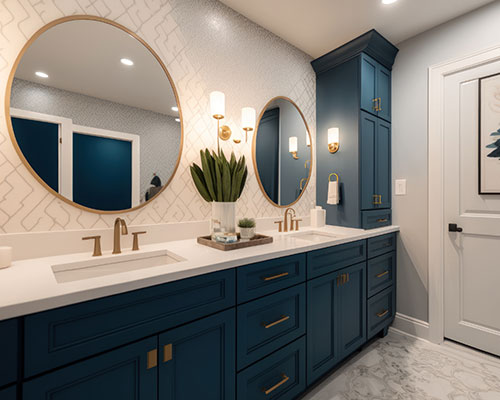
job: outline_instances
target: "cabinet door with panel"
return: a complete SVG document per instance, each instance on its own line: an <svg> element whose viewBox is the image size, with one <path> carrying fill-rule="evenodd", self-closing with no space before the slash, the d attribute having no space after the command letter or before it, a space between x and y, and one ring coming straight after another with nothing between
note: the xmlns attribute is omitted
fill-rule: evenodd
<svg viewBox="0 0 500 400"><path fill-rule="evenodd" d="M391 185L392 178L391 167L391 124L378 118L375 140L375 193L378 197L378 201L377 208L384 209L391 208L391 192L392 194Z"/></svg>
<svg viewBox="0 0 500 400"><path fill-rule="evenodd" d="M159 370L159 400L190 400L194 399L213 400L233 400L235 396L235 310L231 309L161 334L159 338L160 351Z"/></svg>
<svg viewBox="0 0 500 400"><path fill-rule="evenodd" d="M339 352L341 358L345 358L365 343L366 339L366 263L364 262L344 269L339 272L338 285L339 285L338 296L338 319L337 326L339 329Z"/></svg>
<svg viewBox="0 0 500 400"><path fill-rule="evenodd" d="M391 71L367 55L363 54L360 61L361 65L360 71L361 77L361 109L370 113L387 121L391 121Z"/></svg>
<svg viewBox="0 0 500 400"><path fill-rule="evenodd" d="M29 381L23 384L23 400L55 399L62 400L115 399L126 400L157 400L157 381L158 377L157 358L157 335L130 345L125 346L109 352L47 374Z"/></svg>

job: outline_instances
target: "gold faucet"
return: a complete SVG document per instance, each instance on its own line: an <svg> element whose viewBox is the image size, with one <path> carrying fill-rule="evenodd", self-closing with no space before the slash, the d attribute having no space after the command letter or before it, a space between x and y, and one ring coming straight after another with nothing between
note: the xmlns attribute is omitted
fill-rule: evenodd
<svg viewBox="0 0 500 400"><path fill-rule="evenodd" d="M120 254L121 252L120 239L120 235L127 235L128 231L127 226L125 220L118 218L117 217L114 223L114 231L113 254ZM120 233L120 229L121 227L121 231Z"/></svg>
<svg viewBox="0 0 500 400"><path fill-rule="evenodd" d="M292 208L290 207L286 209L284 215L284 232L288 232L288 230L292 231L294 230L293 223L293 219L296 215L295 210ZM290 224L288 224L288 219L290 219ZM290 218L288 218L288 215L290 215Z"/></svg>

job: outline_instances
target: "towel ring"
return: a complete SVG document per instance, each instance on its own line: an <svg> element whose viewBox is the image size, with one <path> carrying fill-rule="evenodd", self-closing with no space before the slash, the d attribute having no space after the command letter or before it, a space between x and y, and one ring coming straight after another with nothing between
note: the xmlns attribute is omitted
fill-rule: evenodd
<svg viewBox="0 0 500 400"><path fill-rule="evenodd" d="M328 178L329 181L332 181L330 180L332 176L335 176L336 177L336 181L339 182L339 176L335 173L331 173Z"/></svg>

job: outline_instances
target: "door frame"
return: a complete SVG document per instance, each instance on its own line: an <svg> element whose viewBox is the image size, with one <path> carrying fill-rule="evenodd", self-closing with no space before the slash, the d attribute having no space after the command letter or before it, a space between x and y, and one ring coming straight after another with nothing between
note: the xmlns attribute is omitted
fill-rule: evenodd
<svg viewBox="0 0 500 400"><path fill-rule="evenodd" d="M432 66L428 70L428 210L428 281L429 303L429 341L440 344L444 341L444 248L446 229L446 222L444 218L444 122L444 83L447 76L493 62L500 60L500 45Z"/></svg>

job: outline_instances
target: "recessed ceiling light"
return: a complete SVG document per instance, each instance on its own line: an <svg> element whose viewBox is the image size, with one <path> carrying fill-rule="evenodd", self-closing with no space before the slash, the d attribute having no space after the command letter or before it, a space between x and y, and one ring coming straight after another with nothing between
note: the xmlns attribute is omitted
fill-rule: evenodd
<svg viewBox="0 0 500 400"><path fill-rule="evenodd" d="M35 72L35 75L42 78L48 78L48 74L45 73L40 71L36 71L38 72Z"/></svg>
<svg viewBox="0 0 500 400"><path fill-rule="evenodd" d="M174 106L175 107L171 107L171 110L175 112L178 112L178 107Z"/></svg>
<svg viewBox="0 0 500 400"><path fill-rule="evenodd" d="M135 64L134 63L132 60L125 58L120 59L121 63L127 66L131 66Z"/></svg>
<svg viewBox="0 0 500 400"><path fill-rule="evenodd" d="M180 118L175 118L176 123L177 122L180 122Z"/></svg>
<svg viewBox="0 0 500 400"><path fill-rule="evenodd" d="M382 0L382 3L385 4L391 4L396 2L398 0Z"/></svg>

